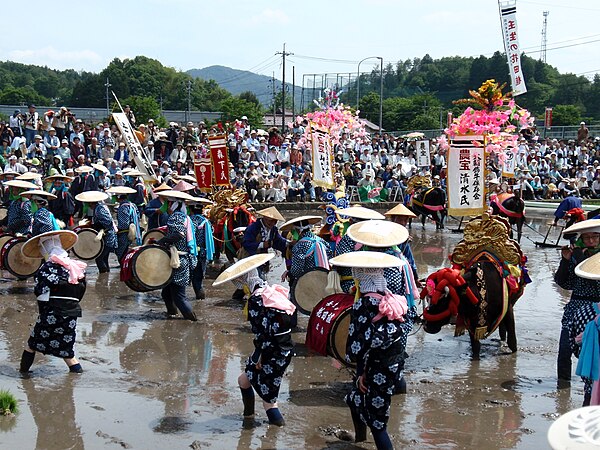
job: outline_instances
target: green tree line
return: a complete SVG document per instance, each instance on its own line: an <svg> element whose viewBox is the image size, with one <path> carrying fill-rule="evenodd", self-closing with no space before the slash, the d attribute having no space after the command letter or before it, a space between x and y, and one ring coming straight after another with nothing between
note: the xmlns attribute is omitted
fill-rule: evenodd
<svg viewBox="0 0 600 450"><path fill-rule="evenodd" d="M261 124L264 111L253 93L247 91L235 97L212 80L194 79L186 73L163 65L158 61L141 55L131 59L115 59L100 73L80 72L73 70L58 71L44 67L9 62L0 62L0 104L15 104L34 103L55 106L104 107L106 103L106 79L123 103L131 104L140 122L160 115L160 109L186 110L188 105L188 87L192 110L223 111L223 120L228 121L247 115L252 123ZM453 106L452 100L468 97L468 89L475 89L490 77L500 82L509 82L508 68L504 54L497 52L490 57L446 57L434 60L429 55L385 65L383 72L383 127L388 130L430 129L445 126L447 110L457 115L462 112L462 107ZM600 120L600 75L596 74L593 80L573 74L561 74L556 68L523 54L522 68L529 91L515 100L541 119L546 107L554 107L553 125L576 125L582 120L589 122ZM380 72L377 66L372 72L359 76L361 99L358 106L362 116L375 123L379 123L379 104ZM342 95L342 102L356 107L356 82ZM275 100L277 109L281 109L281 98Z"/></svg>

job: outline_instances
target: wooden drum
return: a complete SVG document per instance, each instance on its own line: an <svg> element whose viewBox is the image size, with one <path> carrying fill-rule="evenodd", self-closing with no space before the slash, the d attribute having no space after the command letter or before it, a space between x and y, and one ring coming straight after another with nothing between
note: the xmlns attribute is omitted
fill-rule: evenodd
<svg viewBox="0 0 600 450"><path fill-rule="evenodd" d="M6 242L3 246L0 252L0 260L1 258L3 268L19 279L25 279L33 276L42 264L42 258L29 258L24 256L21 252L21 248L28 239L23 236L18 237L14 237Z"/></svg>
<svg viewBox="0 0 600 450"><path fill-rule="evenodd" d="M325 290L327 286L328 271L322 268L318 268L306 273L296 280L291 287L291 299L298 308L298 311L306 315L310 315L315 307L326 295Z"/></svg>
<svg viewBox="0 0 600 450"><path fill-rule="evenodd" d="M130 249L123 259L120 275L120 279L131 289L137 292L146 292L154 290L161 289L172 281L172 269L170 265L170 255L169 250L159 245L151 244Z"/></svg>
<svg viewBox="0 0 600 450"><path fill-rule="evenodd" d="M72 229L78 236L78 240L72 249L75 256L82 260L91 260L95 259L101 255L104 249L104 239L98 241L95 239L99 233L95 229L88 227L76 227Z"/></svg>
<svg viewBox="0 0 600 450"><path fill-rule="evenodd" d="M156 241L160 240L161 238L165 237L167 228L168 227L164 226L163 227L155 228L147 231L144 235L142 239L142 244L144 245L148 244L150 239L154 239Z"/></svg>

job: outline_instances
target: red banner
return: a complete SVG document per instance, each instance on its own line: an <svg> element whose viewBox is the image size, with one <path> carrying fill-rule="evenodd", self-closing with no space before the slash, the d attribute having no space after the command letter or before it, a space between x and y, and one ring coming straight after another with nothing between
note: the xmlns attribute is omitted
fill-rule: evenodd
<svg viewBox="0 0 600 450"><path fill-rule="evenodd" d="M212 171L211 162L209 158L202 158L194 161L194 171L198 187L198 188L203 189L211 189L212 183Z"/></svg>
<svg viewBox="0 0 600 450"><path fill-rule="evenodd" d="M550 129L552 125L552 113L553 109L551 108L546 108L545 111L545 128L546 128Z"/></svg>
<svg viewBox="0 0 600 450"><path fill-rule="evenodd" d="M214 184L217 186L230 186L229 171L229 165L227 148L225 135L217 135L215 136L209 136L209 142L212 166L214 177Z"/></svg>

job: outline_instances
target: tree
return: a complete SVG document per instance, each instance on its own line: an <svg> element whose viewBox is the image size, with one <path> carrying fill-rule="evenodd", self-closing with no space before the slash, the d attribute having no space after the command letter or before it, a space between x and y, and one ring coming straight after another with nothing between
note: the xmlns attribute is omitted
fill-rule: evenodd
<svg viewBox="0 0 600 450"><path fill-rule="evenodd" d="M123 106L129 104L135 116L137 124L147 123L149 119L157 120L161 115L160 107L154 98L150 97L133 96L120 100L120 101Z"/></svg>
<svg viewBox="0 0 600 450"><path fill-rule="evenodd" d="M24 87L8 87L0 92L0 104L16 105L32 103L39 105L51 105L51 100L40 95L30 86Z"/></svg>
<svg viewBox="0 0 600 450"><path fill-rule="evenodd" d="M565 126L574 125L578 125L581 120L581 110L577 106L573 105L557 105L553 107L553 125L561 125Z"/></svg>
<svg viewBox="0 0 600 450"><path fill-rule="evenodd" d="M219 109L222 113L222 120L230 122L239 119L244 115L248 117L249 123L253 126L258 126L263 124L264 120L263 111L261 106L235 96L230 96L220 102Z"/></svg>
<svg viewBox="0 0 600 450"><path fill-rule="evenodd" d="M238 96L240 99L245 100L250 103L252 103L256 105L260 105L260 102L256 94L250 91L241 92Z"/></svg>

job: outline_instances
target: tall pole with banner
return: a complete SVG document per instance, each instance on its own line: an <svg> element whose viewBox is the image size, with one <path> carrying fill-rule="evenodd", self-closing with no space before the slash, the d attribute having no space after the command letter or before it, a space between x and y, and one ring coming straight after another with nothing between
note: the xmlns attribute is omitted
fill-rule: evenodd
<svg viewBox="0 0 600 450"><path fill-rule="evenodd" d="M512 97L527 93L520 57L521 50L519 44L518 31L516 13L516 0L499 0L499 5L501 24L505 50L508 64L511 81Z"/></svg>

